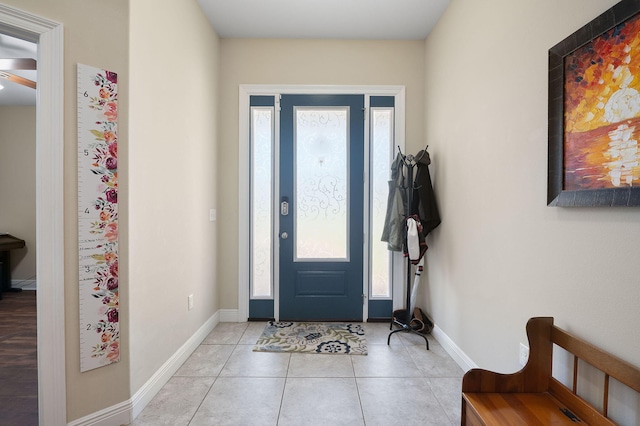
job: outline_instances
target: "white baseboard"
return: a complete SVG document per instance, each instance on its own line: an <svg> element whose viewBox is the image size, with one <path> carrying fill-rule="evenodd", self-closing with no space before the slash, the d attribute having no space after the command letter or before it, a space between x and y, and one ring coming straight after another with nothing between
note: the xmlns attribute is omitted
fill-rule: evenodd
<svg viewBox="0 0 640 426"><path fill-rule="evenodd" d="M189 357L215 327L220 321L220 311L218 311L198 329L190 339L148 380L132 397L132 420L136 418L153 398L170 379L180 367Z"/></svg>
<svg viewBox="0 0 640 426"><path fill-rule="evenodd" d="M11 287L14 288L21 288L24 290L37 290L37 280L17 280L13 279L15 280L11 280Z"/></svg>
<svg viewBox="0 0 640 426"><path fill-rule="evenodd" d="M239 322L239 310L237 309L221 309L219 310L220 318L220 322Z"/></svg>
<svg viewBox="0 0 640 426"><path fill-rule="evenodd" d="M238 322L238 309L221 309L202 325L186 343L180 348L163 365L133 396L130 400L120 403L71 422L67 426L115 426L128 424L136 418L159 391L171 378L179 368L214 328L220 322ZM432 332L433 336L461 368L466 371L477 366L436 324Z"/></svg>
<svg viewBox="0 0 640 426"><path fill-rule="evenodd" d="M129 400L104 409L69 423L67 426L109 426L128 425L131 421L131 404Z"/></svg>
<svg viewBox="0 0 640 426"><path fill-rule="evenodd" d="M447 334L435 324L432 334L434 337L452 358L465 372L473 368L479 367L452 341Z"/></svg>
<svg viewBox="0 0 640 426"><path fill-rule="evenodd" d="M220 321L221 314L219 310L203 324L156 372L129 400L107 408L71 422L67 426L111 426L128 425L138 416L153 398L171 378L180 367L210 333Z"/></svg>

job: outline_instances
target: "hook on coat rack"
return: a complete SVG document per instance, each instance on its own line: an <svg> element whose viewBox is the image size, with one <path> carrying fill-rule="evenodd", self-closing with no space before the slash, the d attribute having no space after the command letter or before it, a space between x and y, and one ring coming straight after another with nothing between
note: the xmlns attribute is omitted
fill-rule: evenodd
<svg viewBox="0 0 640 426"><path fill-rule="evenodd" d="M398 152L401 157L404 164L408 166L410 165L414 165L420 162L426 154L428 160L429 155L427 151L429 145L426 145L424 149L419 151L417 155L415 156L411 154L405 155L402 151L401 147L397 144Z"/></svg>
<svg viewBox="0 0 640 426"><path fill-rule="evenodd" d="M430 145L426 145L424 149L419 151L417 155L416 156L415 162L417 163L421 161L425 155L429 155L427 151L429 146Z"/></svg>

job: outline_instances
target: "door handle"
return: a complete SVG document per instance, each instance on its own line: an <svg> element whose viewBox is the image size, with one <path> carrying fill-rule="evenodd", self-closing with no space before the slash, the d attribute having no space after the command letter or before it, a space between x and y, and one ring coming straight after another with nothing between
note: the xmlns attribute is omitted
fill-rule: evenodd
<svg viewBox="0 0 640 426"><path fill-rule="evenodd" d="M280 235L282 239L287 239L288 237L288 233L286 232L282 232L281 235Z"/></svg>
<svg viewBox="0 0 640 426"><path fill-rule="evenodd" d="M283 216L287 216L289 213L289 206L288 199L287 197L283 197L281 203L281 215Z"/></svg>

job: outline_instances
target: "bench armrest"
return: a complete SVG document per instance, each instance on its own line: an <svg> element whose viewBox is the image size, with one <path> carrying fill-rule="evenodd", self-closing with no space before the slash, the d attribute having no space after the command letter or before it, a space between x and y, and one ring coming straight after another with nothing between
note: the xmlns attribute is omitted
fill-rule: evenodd
<svg viewBox="0 0 640 426"><path fill-rule="evenodd" d="M511 374L503 374L481 369L471 369L464 375L462 385L462 392L475 393L511 393L546 392L549 387L549 383L552 372L552 364L553 344L551 340L551 332L553 324L553 317L538 317L530 319L527 323L526 329L530 348L528 361L522 370Z"/></svg>

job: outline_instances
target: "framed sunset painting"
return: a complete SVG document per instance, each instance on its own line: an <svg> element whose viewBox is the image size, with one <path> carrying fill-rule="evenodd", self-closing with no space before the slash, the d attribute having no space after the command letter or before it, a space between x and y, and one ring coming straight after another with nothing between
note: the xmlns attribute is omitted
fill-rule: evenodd
<svg viewBox="0 0 640 426"><path fill-rule="evenodd" d="M549 151L547 204L554 206L640 206L640 87L640 0L624 0L613 7L549 50Z"/></svg>

